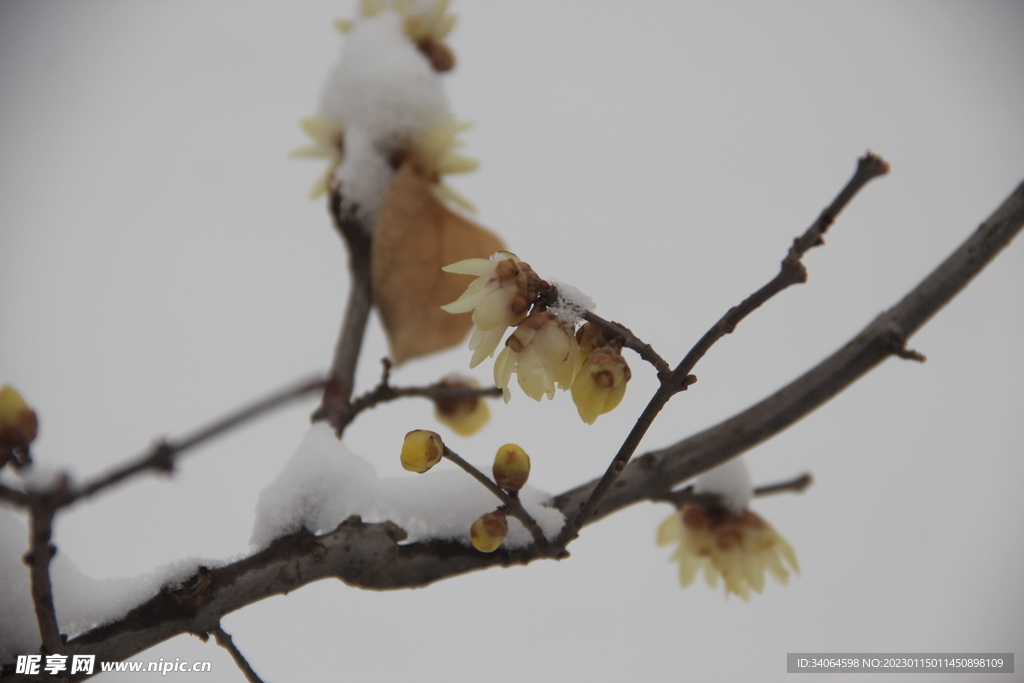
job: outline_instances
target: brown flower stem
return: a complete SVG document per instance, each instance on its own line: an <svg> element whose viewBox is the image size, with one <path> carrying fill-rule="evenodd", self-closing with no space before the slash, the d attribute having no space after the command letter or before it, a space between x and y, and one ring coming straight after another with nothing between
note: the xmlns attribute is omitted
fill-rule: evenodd
<svg viewBox="0 0 1024 683"><path fill-rule="evenodd" d="M806 282L807 270L800 259L807 250L823 243L822 236L842 210L863 186L872 179L888 172L890 166L880 157L869 152L860 158L854 175L833 201L803 235L795 239L782 263L779 274L768 283L738 305L730 309L696 344L667 378L662 378L661 385L639 418L602 477L576 515L568 521L559 536L556 544L563 547L578 535L579 530L596 512L599 505L629 461L656 416L673 395L684 390L697 379L689 374L698 362L717 341L734 330L739 322L769 299L791 285Z"/></svg>
<svg viewBox="0 0 1024 683"><path fill-rule="evenodd" d="M582 318L588 322L595 325L612 336L621 337L625 340L625 346L636 352L644 360L650 363L657 370L659 378L663 380L668 378L672 371L670 365L655 351L651 345L642 341L629 329L619 323L605 320L591 311L587 311Z"/></svg>
<svg viewBox="0 0 1024 683"><path fill-rule="evenodd" d="M354 377L366 327L373 304L370 267L371 237L351 211L343 206L341 194L336 188L331 190L329 206L335 227L344 239L349 249L351 278L352 282L345 314L335 351L321 405L312 415L313 421L325 420L334 427L339 439L347 423L340 421L349 407L354 388Z"/></svg>
<svg viewBox="0 0 1024 683"><path fill-rule="evenodd" d="M249 683L263 683L262 679L256 674L242 654L234 644L231 636L223 630L222 626L219 623L211 632L214 636L217 644L226 649L230 654L241 671Z"/></svg>
<svg viewBox="0 0 1024 683"><path fill-rule="evenodd" d="M500 500L512 516L519 520L530 532L538 549L542 551L548 549L548 541L539 525L525 509L518 498L511 496L470 463L446 446L442 455L460 467L482 484Z"/></svg>

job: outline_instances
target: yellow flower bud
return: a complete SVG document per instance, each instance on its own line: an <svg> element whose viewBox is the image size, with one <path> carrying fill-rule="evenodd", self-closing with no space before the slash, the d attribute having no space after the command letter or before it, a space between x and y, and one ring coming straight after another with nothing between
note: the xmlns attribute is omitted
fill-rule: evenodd
<svg viewBox="0 0 1024 683"><path fill-rule="evenodd" d="M484 426L488 421L490 416L487 404L481 397L467 397L463 398L434 398L435 412L437 419L458 434L465 436L472 435ZM439 386L449 388L480 388L479 382L472 378L464 378L456 376L450 376L441 380Z"/></svg>
<svg viewBox="0 0 1024 683"><path fill-rule="evenodd" d="M27 448L36 437L38 430L38 420L35 412L27 406L21 395L10 385L5 384L0 387L0 456L7 454L16 449L22 450ZM0 464L5 461L7 457L0 457Z"/></svg>
<svg viewBox="0 0 1024 683"><path fill-rule="evenodd" d="M631 377L631 372L620 352L621 348L614 343L596 348L588 352L581 350L581 354L586 354L583 364L572 385L572 395L580 416L588 424L593 424L599 415L609 412L619 405L624 395L627 383Z"/></svg>
<svg viewBox="0 0 1024 683"><path fill-rule="evenodd" d="M502 510L484 514L471 525L470 533L472 545L479 551L489 553L497 549L502 543L508 532L508 527L506 515Z"/></svg>
<svg viewBox="0 0 1024 683"><path fill-rule="evenodd" d="M527 453L519 446L515 444L506 444L498 449L492 469L494 479L498 486L504 490L510 492L519 491L527 481L530 471L530 459Z"/></svg>
<svg viewBox="0 0 1024 683"><path fill-rule="evenodd" d="M422 473L427 471L441 460L444 449L443 441L437 433L427 430L413 430L406 435L401 452L401 462L404 469L418 473Z"/></svg>

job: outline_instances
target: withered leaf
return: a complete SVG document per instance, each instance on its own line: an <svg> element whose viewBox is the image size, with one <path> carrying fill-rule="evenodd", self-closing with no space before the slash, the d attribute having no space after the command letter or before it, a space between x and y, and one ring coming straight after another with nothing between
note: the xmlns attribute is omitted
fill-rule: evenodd
<svg viewBox="0 0 1024 683"><path fill-rule="evenodd" d="M431 191L429 181L420 174L414 161L410 159L404 162L395 177L380 213L374 232L371 254L371 274L374 299L389 340L392 359L396 364L456 345L464 338L472 326L471 313L454 315L441 310L440 306L456 300L473 278L469 276L442 272L443 266L468 258L485 258L505 248L500 239L489 231L449 210Z"/></svg>

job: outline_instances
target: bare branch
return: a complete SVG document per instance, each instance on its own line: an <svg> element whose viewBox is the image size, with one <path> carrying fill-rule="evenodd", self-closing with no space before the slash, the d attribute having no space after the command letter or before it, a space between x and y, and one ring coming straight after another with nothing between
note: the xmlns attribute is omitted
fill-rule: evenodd
<svg viewBox="0 0 1024 683"><path fill-rule="evenodd" d="M679 508L686 504L698 504L706 506L724 506L720 495L712 493L696 493L693 484L682 489L671 491L650 498L654 501L670 502ZM753 491L754 497L760 497L787 492L801 493L813 483L811 474L805 473L795 478L775 484L756 487Z"/></svg>
<svg viewBox="0 0 1024 683"><path fill-rule="evenodd" d="M53 603L53 588L50 583L50 561L57 550L50 542L53 532L53 516L56 512L56 507L50 503L50 498L33 496L33 503L29 510L29 551L25 557L25 563L29 565L29 572L32 583L32 601L36 609L36 621L39 625L39 633L45 654L59 654L63 652L63 642L60 638L60 630L57 624L57 615Z"/></svg>
<svg viewBox="0 0 1024 683"><path fill-rule="evenodd" d="M685 389L697 379L689 374L714 343L727 334L731 333L739 322L769 299L791 285L806 281L806 270L799 258L809 249L823 243L822 236L842 210L863 186L872 179L888 172L888 164L880 157L869 152L860 158L854 175L831 204L802 236L796 239L782 263L779 274L771 281L737 306L729 310L698 342L683 359L668 378L663 378L661 385L644 410L604 474L576 515L567 522L555 543L563 547L577 536L580 529L595 512L602 499L608 492L627 464L658 413L675 394Z"/></svg>
<svg viewBox="0 0 1024 683"><path fill-rule="evenodd" d="M337 431L343 431L362 412L379 404L405 397L423 397L438 400L453 400L467 398L500 397L503 391L495 386L481 388L467 387L450 387L442 383L421 387L395 387L390 384L390 376L391 362L386 358L382 358L383 367L381 380L375 388L363 394L333 415L329 422Z"/></svg>
<svg viewBox="0 0 1024 683"><path fill-rule="evenodd" d="M224 648L230 653L236 664L243 673L249 683L263 683L262 679L256 674L242 654L234 644L231 636L223 630L222 626L218 623L216 627L211 630L218 645Z"/></svg>
<svg viewBox="0 0 1024 683"><path fill-rule="evenodd" d="M148 451L134 460L72 491L71 496L61 505L67 505L80 499L88 497L134 475L149 470L172 471L177 457L196 446L269 412L285 404L305 396L324 387L327 381L318 377L287 387L215 421L209 425L177 441L162 441L156 444Z"/></svg>
<svg viewBox="0 0 1024 683"><path fill-rule="evenodd" d="M780 432L830 399L905 345L906 340L968 284L1024 228L1024 182L1005 201L961 246L897 304L877 318L843 347L802 376L752 407L717 425L666 448L640 457L626 467L615 488L594 512L587 524L633 503L663 494L666 488L687 480L740 454ZM559 496L555 502L562 511L579 510L600 482L595 480Z"/></svg>
<svg viewBox="0 0 1024 683"><path fill-rule="evenodd" d="M349 408L354 387L355 372L369 315L373 304L370 265L371 236L355 217L354 207L345 207L339 187L331 189L329 207L336 228L344 239L349 249L352 283L344 319L335 350L321 406L312 414L313 421L325 420L334 427L339 438L350 420L343 423L339 420Z"/></svg>

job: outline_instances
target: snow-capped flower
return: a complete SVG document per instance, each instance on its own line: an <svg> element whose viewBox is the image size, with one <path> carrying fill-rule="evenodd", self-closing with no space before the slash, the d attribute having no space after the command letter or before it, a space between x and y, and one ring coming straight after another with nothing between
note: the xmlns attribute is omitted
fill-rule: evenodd
<svg viewBox="0 0 1024 683"><path fill-rule="evenodd" d="M621 339L608 340L602 331L596 326L586 322L577 333L577 340L580 346L580 354L582 365L572 385L572 395L580 416L588 424L593 424L599 415L609 412L619 405L624 395L627 383L631 377L631 372L624 358L621 354L622 344Z"/></svg>
<svg viewBox="0 0 1024 683"><path fill-rule="evenodd" d="M788 542L778 534L772 526L751 510L735 513L724 507L686 504L660 526L657 537L658 545L679 544L671 560L679 562L679 577L683 587L690 586L702 568L708 585L716 589L720 575L724 580L726 595L733 593L748 601L751 589L759 593L763 590L766 570L782 584L788 584L789 572L783 564L783 559L799 574L799 568L795 552Z"/></svg>
<svg viewBox="0 0 1024 683"><path fill-rule="evenodd" d="M544 394L553 399L556 385L563 389L570 389L580 365L578 346L573 332L546 310L535 311L521 321L506 341L506 345L495 360L494 377L496 385L502 388L505 402L510 400L509 383L513 372L518 375L518 382L523 392L538 402Z"/></svg>
<svg viewBox="0 0 1024 683"><path fill-rule="evenodd" d="M450 69L455 59L443 41L454 25L455 16L447 12L448 0L432 2L362 0L356 20L340 20L334 23L346 36L341 60L331 71L321 96L318 115L302 120L302 126L314 143L295 151L292 156L309 156L330 159L328 169L313 187L312 197L320 196L333 186L341 187L345 202L354 207L366 230L372 230L401 160L412 158L423 177L429 180L433 194L443 202L454 202L472 211L472 204L441 180L443 175L476 169L477 161L458 153L456 135L470 124L458 122L451 113L437 72Z"/></svg>
<svg viewBox="0 0 1024 683"><path fill-rule="evenodd" d="M484 514L471 525L470 533L472 545L479 551L487 553L493 552L501 545L508 533L508 526L506 513L500 509L493 512Z"/></svg>
<svg viewBox="0 0 1024 683"><path fill-rule="evenodd" d="M490 415L489 409L484 399L478 396L469 396L462 398L433 398L435 409L435 415L438 420L460 435L467 436L474 434L488 422ZM457 375L450 375L441 380L437 386L455 389L480 388L479 382L473 378L464 378Z"/></svg>
<svg viewBox="0 0 1024 683"><path fill-rule="evenodd" d="M474 352L469 367L474 367L493 354L508 327L519 324L526 316L528 310L539 292L548 285L536 275L532 268L510 252L498 252L489 259L476 258L463 260L443 267L446 272L478 276L457 300L440 308L452 314L471 312L475 328L468 347Z"/></svg>
<svg viewBox="0 0 1024 683"><path fill-rule="evenodd" d="M495 482L499 487L508 492L519 491L527 482L530 472L531 465L529 456L521 447L515 444L505 444L497 450L492 468L492 472Z"/></svg>
<svg viewBox="0 0 1024 683"><path fill-rule="evenodd" d="M426 472L441 460L444 450L444 445L442 439L437 433L427 430L414 430L407 433L401 451L401 463L404 469L418 473Z"/></svg>

